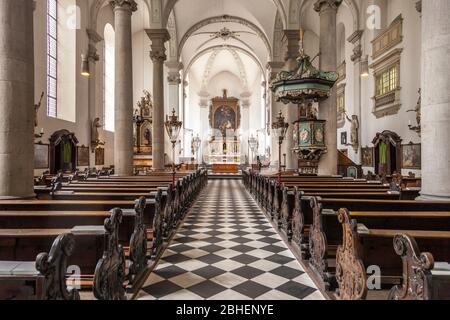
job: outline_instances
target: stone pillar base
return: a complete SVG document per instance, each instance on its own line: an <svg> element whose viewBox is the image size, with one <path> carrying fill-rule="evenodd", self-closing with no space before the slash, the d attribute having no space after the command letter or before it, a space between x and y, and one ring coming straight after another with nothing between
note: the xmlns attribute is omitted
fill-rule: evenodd
<svg viewBox="0 0 450 320"><path fill-rule="evenodd" d="M37 195L33 193L34 194L29 195L19 196L0 196L0 200L29 200L36 199L36 197Z"/></svg>
<svg viewBox="0 0 450 320"><path fill-rule="evenodd" d="M422 195L415 199L418 201L437 201L446 202L450 202L450 196L446 197L444 195L443 197L439 196L435 196L422 194Z"/></svg>

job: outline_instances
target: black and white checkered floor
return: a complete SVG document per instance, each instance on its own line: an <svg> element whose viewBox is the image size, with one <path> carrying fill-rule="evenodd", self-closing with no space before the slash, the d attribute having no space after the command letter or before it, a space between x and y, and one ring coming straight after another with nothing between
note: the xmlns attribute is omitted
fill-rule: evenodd
<svg viewBox="0 0 450 320"><path fill-rule="evenodd" d="M255 202L244 188L240 180L212 180L200 196L184 224L180 229L155 270L150 276L139 294L137 299L150 300L160 299L187 300L209 299L216 300L245 300L252 299L265 300L324 299L312 281L275 231Z"/></svg>

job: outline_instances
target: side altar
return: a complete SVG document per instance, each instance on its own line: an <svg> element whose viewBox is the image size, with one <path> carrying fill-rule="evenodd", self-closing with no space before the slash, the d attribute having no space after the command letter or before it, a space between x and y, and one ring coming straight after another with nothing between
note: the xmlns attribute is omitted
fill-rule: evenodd
<svg viewBox="0 0 450 320"><path fill-rule="evenodd" d="M137 171L149 169L152 167L152 141L153 143L152 134L153 119L152 121L153 109L152 96L148 91L144 90L142 99L137 103L137 107L134 112L133 121L134 160L134 166Z"/></svg>

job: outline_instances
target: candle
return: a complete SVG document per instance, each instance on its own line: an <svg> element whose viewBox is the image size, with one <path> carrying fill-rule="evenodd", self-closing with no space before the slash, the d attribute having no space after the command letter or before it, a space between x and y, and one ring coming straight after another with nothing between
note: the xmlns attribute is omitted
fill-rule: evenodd
<svg viewBox="0 0 450 320"><path fill-rule="evenodd" d="M44 134L44 128L41 128L41 134Z"/></svg>

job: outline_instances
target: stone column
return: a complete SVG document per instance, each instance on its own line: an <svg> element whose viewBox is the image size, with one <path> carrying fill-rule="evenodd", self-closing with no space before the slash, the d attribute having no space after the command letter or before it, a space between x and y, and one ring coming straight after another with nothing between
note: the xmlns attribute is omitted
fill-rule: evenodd
<svg viewBox="0 0 450 320"><path fill-rule="evenodd" d="M34 107L34 47L33 20L34 0L20 0L8 1L2 0L0 4L0 199L14 199L34 197L33 179L34 173L34 122L35 116Z"/></svg>
<svg viewBox="0 0 450 320"><path fill-rule="evenodd" d="M342 0L318 0L314 5L315 11L319 13L320 19L320 69L324 71L336 71L337 67L336 46L337 48L336 23L336 18L337 10ZM323 155L319 165L319 175L337 175L338 156L337 145L337 112L336 103L337 95L335 86L332 90L329 98L319 104L319 118L327 121L326 126L326 138L327 153Z"/></svg>
<svg viewBox="0 0 450 320"><path fill-rule="evenodd" d="M361 93L362 89L361 74L361 59L363 54L362 49L361 38L363 34L363 30L356 30L347 40L354 45L352 57L351 55L351 60L354 64L354 72L353 76L354 82L354 110L353 114L358 116L360 127L358 131L358 146L353 146L353 151L358 155L361 147L362 135L362 131L361 129L363 125L362 112L362 104ZM354 159L356 163L360 163L360 158L359 156Z"/></svg>
<svg viewBox="0 0 450 320"><path fill-rule="evenodd" d="M270 127L274 121L275 122L280 110L285 111L283 108L283 103L277 102L274 94L271 90L269 93L270 97L269 96L270 110L271 110L270 115L271 115L270 120ZM279 152L278 138L276 138L271 132L271 166L274 170L278 170ZM281 70L284 65L284 62L269 62L266 67L268 72L268 78L272 81Z"/></svg>
<svg viewBox="0 0 450 320"><path fill-rule="evenodd" d="M115 130L114 157L115 173L119 176L126 176L133 174L133 90L132 57L132 32L131 17L133 12L137 10L137 3L133 0L115 0L110 2L114 10L115 22L115 121Z"/></svg>
<svg viewBox="0 0 450 320"><path fill-rule="evenodd" d="M422 187L421 198L435 200L450 200L450 148L449 144L450 138L450 75L448 71L450 67L450 61L448 55L450 51L450 24L449 20L450 10L450 0L436 0L432 1L422 1L422 119L421 123L422 129Z"/></svg>
<svg viewBox="0 0 450 320"><path fill-rule="evenodd" d="M200 136L202 140L202 144L201 149L199 152L199 158L203 164L203 160L205 160L205 156L209 156L209 142L208 144L210 129L209 122L208 117L209 119L210 96L207 91L201 91L197 94L199 95L199 99L200 115L198 120L200 121L199 129L200 131ZM213 135L214 133L212 130L211 132Z"/></svg>
<svg viewBox="0 0 450 320"><path fill-rule="evenodd" d="M86 125L87 130L91 133L92 122L95 118L99 117L99 111L96 107L96 83L97 79L96 70L96 64L99 60L99 55L98 55L96 46L98 42L102 41L103 39L96 31L91 29L87 29L87 32L89 40L88 55L89 67L90 75L88 81L88 107L89 113L88 122ZM95 163L95 153L90 151L90 163ZM90 137L90 141L92 142L92 137ZM93 147L91 151L94 151Z"/></svg>
<svg viewBox="0 0 450 320"><path fill-rule="evenodd" d="M165 64L169 70L167 79L169 87L169 92L167 108L165 110L165 114L170 114L174 108L180 121L182 121L180 106L180 90L182 82L180 72L183 68L183 63L176 61L169 61ZM166 152L171 160L172 162L172 145L170 141L166 138L165 144L165 148ZM175 155L175 159L176 163L179 163L179 155L180 147L181 146L177 145ZM181 130L179 140L183 141L182 136L183 132ZM184 127L184 121L183 124Z"/></svg>
<svg viewBox="0 0 450 320"><path fill-rule="evenodd" d="M294 125L293 123L298 120L298 105L294 104L289 104L281 108L286 120L289 124L289 128L282 149L282 162L284 161L283 154L286 154L286 170L298 170L298 158L296 154L292 151L295 147L295 142L293 138ZM287 51L285 55L285 61L287 69L290 66L295 64L300 52L300 30L284 30L284 34L287 40Z"/></svg>
<svg viewBox="0 0 450 320"><path fill-rule="evenodd" d="M153 102L154 106L153 113L153 169L156 171L161 171L165 169L165 134L166 136L164 125L165 120L164 95L164 62L167 58L165 44L170 38L169 32L165 29L148 29L146 32L152 42L150 56L153 63Z"/></svg>

